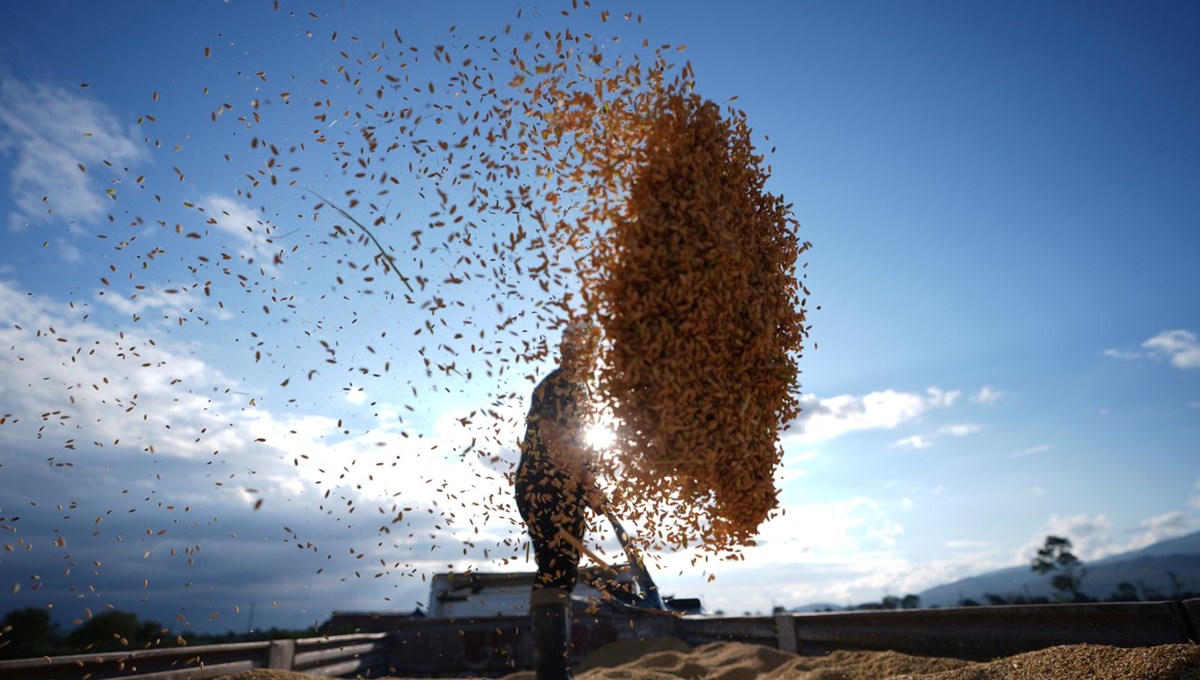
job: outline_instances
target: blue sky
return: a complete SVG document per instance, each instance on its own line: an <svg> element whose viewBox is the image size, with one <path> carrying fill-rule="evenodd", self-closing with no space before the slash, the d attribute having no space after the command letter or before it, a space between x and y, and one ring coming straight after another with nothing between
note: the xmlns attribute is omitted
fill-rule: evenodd
<svg viewBox="0 0 1200 680"><path fill-rule="evenodd" d="M1192 3L791 3L646 3L639 23L589 10L562 17L569 4L283 2L276 12L270 2L66 4L10 12L0 33L0 477L2 609L50 604L65 621L112 606L205 631L243 628L253 603L256 625L306 626L337 610L410 609L427 598L427 575L447 569L529 569L501 474L516 457L510 446L476 455L471 441L515 441L529 384L547 365L514 363L508 347L540 338L536 293L496 300L492 281L438 287L465 252L412 241L437 197L398 183L381 210L405 215L379 230L454 306L437 315L404 300L395 279L350 268L371 260L370 247L329 238L329 210L314 220L309 188L336 196L357 185L328 145L360 146L354 115L393 106L403 90L358 94L343 73L407 73L414 85L445 76L429 59L436 44L483 56L476 37L496 35L501 50L526 31L592 32L611 55L636 53L638 43L685 45L701 93L718 103L736 98L769 155L772 189L792 203L806 241L813 341L801 361L805 411L783 438L782 517L769 523L743 562L693 565L687 555L661 556L657 574L665 591L702 597L710 610L754 611L813 602L852 603L912 592L984 570L1023 563L1048 532L1069 535L1086 561L1200 529L1200 87L1200 10ZM268 183L269 143L280 149L279 185ZM408 159L399 152L382 166L403 179ZM615 557L615 540L601 533L593 544ZM507 335L488 331L510 315L519 317ZM472 379L435 369L450 360ZM445 187L459 203L469 199L463 187ZM448 324L414 336L428 319Z"/></svg>

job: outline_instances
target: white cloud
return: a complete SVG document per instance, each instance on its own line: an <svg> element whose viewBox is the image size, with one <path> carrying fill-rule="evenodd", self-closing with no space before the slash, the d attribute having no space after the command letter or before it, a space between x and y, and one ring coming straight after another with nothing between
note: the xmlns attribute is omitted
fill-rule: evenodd
<svg viewBox="0 0 1200 680"><path fill-rule="evenodd" d="M814 449L806 449L795 453L787 453L776 470L775 479L776 486L781 488L789 481L805 477L808 473L801 465L817 457L818 451Z"/></svg>
<svg viewBox="0 0 1200 680"><path fill-rule="evenodd" d="M1145 352L1130 350L1110 349L1104 350L1104 356L1122 360L1133 360L1145 358L1157 358L1169 361L1172 366L1182 369L1200 368L1200 344L1195 333L1180 329L1163 331L1142 343Z"/></svg>
<svg viewBox="0 0 1200 680"><path fill-rule="evenodd" d="M1009 458L1019 458L1034 455L1055 449L1055 446L1050 444L1042 444L1026 448L1009 454Z"/></svg>
<svg viewBox="0 0 1200 680"><path fill-rule="evenodd" d="M113 188L112 178L104 175L106 160L116 167L149 160L149 153L130 127L123 126L111 110L93 97L43 82L26 83L0 70L0 152L15 154L9 186L16 209L9 217L10 226L17 227L44 219L49 214L69 223L84 222L104 216L107 189Z"/></svg>
<svg viewBox="0 0 1200 680"><path fill-rule="evenodd" d="M885 547L894 547L896 544L896 537L904 533L903 527L899 524L895 522L886 522L870 529L867 533L867 538L874 540L878 542Z"/></svg>
<svg viewBox="0 0 1200 680"><path fill-rule="evenodd" d="M1054 515L1048 520L1045 530L1034 537L1020 550L1018 558L1030 559L1043 544L1047 534L1068 538L1072 543L1072 553L1085 562L1140 549L1158 542L1186 534L1197 529L1197 517L1181 511L1171 511L1140 521L1127 542L1114 541L1112 537L1112 522L1105 514L1089 515L1085 513L1065 516Z"/></svg>
<svg viewBox="0 0 1200 680"><path fill-rule="evenodd" d="M1156 356L1169 359L1171 364L1177 368L1185 369L1192 368L1200 368L1200 343L1194 333L1184 330L1168 330L1160 333L1154 337L1144 342L1142 346L1150 351Z"/></svg>
<svg viewBox="0 0 1200 680"><path fill-rule="evenodd" d="M1035 556L1038 549L1044 545L1046 536L1051 535L1067 538L1072 544L1071 552L1085 562L1101 558L1124 550L1113 544L1110 537L1112 521L1103 513L1092 516L1084 513L1074 515L1051 515L1044 529L1031 538L1029 542L1018 551L1017 559L1022 562L1027 562Z"/></svg>
<svg viewBox="0 0 1200 680"><path fill-rule="evenodd" d="M966 436L980 431L983 429L981 425L970 423L962 423L960 424L953 424L942 427L939 431L940 433L958 437Z"/></svg>
<svg viewBox="0 0 1200 680"><path fill-rule="evenodd" d="M855 554L862 550L866 541L897 533L893 521L877 501L867 497L855 497L848 499L823 503L785 504L778 515L763 524L756 540L757 545L746 549L740 562L758 565L790 565L801 561L807 564L821 564L840 563L849 554ZM664 570L690 569L693 556L690 552L658 555Z"/></svg>
<svg viewBox="0 0 1200 680"><path fill-rule="evenodd" d="M1195 529L1197 523L1195 518L1181 511L1171 511L1166 513L1141 521L1125 550L1134 550L1142 548L1158 542L1186 534Z"/></svg>
<svg viewBox="0 0 1200 680"><path fill-rule="evenodd" d="M972 397L972 401L985 405L994 405L1000 401L1007 394L995 389L991 385L987 385L982 388Z"/></svg>
<svg viewBox="0 0 1200 680"><path fill-rule="evenodd" d="M0 347L0 395L9 396L5 425L0 430L0 465L9 470L27 470L30 454L59 461L101 460L113 476L138 478L147 470L146 453L153 451L156 460L194 464L196 472L210 472L212 462L235 461L251 486L275 498L319 497L326 489L345 486L347 497L363 502L403 500L423 508L503 507L504 463L516 455L491 445L494 440L517 441L516 432L498 432L490 418L468 423L468 406L460 413L443 413L429 433L417 438L396 423L394 409L382 404L374 426L342 438L336 417L314 413L270 411L230 388L241 383L186 352L167 336L154 341L132 330L117 332L82 318L87 311L52 299L27 296L0 281ZM166 497L202 496L211 491L212 477L185 475L152 483ZM503 457L493 465L473 454L458 455L477 441L477 448ZM239 478L217 486L234 490L243 486ZM111 487L96 486L92 493L110 493ZM396 468L413 470L412 474L396 475Z"/></svg>
<svg viewBox="0 0 1200 680"><path fill-rule="evenodd" d="M134 318L148 321L178 323L178 319L189 318L201 312L216 319L228 320L234 316L231 312L220 307L208 304L205 299L196 294L194 288L166 288L158 290L144 287L125 296L113 289L96 291L96 299L100 302L116 311ZM147 316L152 312L157 315L153 317Z"/></svg>
<svg viewBox="0 0 1200 680"><path fill-rule="evenodd" d="M930 409L952 406L961 394L958 390L946 391L932 386L923 393L901 392L890 390L872 392L861 397L842 395L821 399L808 395L801 398L802 414L787 427L787 437L807 443L830 440L854 431L873 429L892 429L904 423L914 421Z"/></svg>
<svg viewBox="0 0 1200 680"><path fill-rule="evenodd" d="M214 195L205 198L200 204L210 220L210 224L219 231L233 238L239 245L239 255L270 273L274 272L274 248L270 240L273 227L267 220L253 209L227 197Z"/></svg>
<svg viewBox="0 0 1200 680"><path fill-rule="evenodd" d="M898 440L892 443L892 447L904 447L918 449L930 448L934 444L929 437L921 435L913 435Z"/></svg>
<svg viewBox="0 0 1200 680"><path fill-rule="evenodd" d="M1194 491L1192 496L1189 500L1189 505L1196 508L1200 509L1200 479L1193 485Z"/></svg>
<svg viewBox="0 0 1200 680"><path fill-rule="evenodd" d="M916 563L897 555L892 549L864 549L838 555L822 555L816 550L800 556L795 552L789 562L767 563L751 559L722 570L715 583L708 586L692 567L677 576L664 574L659 583L682 594L704 591L704 604L709 611L722 610L730 614L739 614L745 611L769 612L773 605L791 606L820 603L846 605L879 600L884 594L899 595L914 593L969 576L1012 565L1008 554L992 546L963 544L953 558ZM877 533L887 534L887 525L881 525Z"/></svg>
<svg viewBox="0 0 1200 680"><path fill-rule="evenodd" d="M920 449L932 447L937 438L948 435L960 437L965 436L981 431L983 426L970 423L963 423L944 426L938 429L935 434L919 434L906 437L893 442L890 446Z"/></svg>
<svg viewBox="0 0 1200 680"><path fill-rule="evenodd" d="M946 542L946 547L953 549L978 549L991 547L995 545L994 541L977 540L967 539L953 539Z"/></svg>
<svg viewBox="0 0 1200 680"><path fill-rule="evenodd" d="M82 258L82 254L80 250L77 246L62 239L56 239L55 251L65 262L73 264L79 262Z"/></svg>
<svg viewBox="0 0 1200 680"><path fill-rule="evenodd" d="M24 293L0 281L0 417L0 457L8 503L26 508L16 529L27 543L37 544L35 557L7 565L14 579L42 573L54 531L70 537L72 559L106 565L103 576L91 581L96 595L125 610L153 593L160 607L195 607L190 594L163 591L168 575L155 576L154 561L204 548L187 579L208 582L209 592L244 609L266 590L292 611L330 606L330 599L314 600L310 592L331 593L331 581L360 584L358 595L329 595L339 601L370 600L361 592L424 599L425 587L410 577L453 568L533 569L520 558L524 540L504 475L517 456L494 441L516 442L517 432L497 430L494 420L447 412L423 429L397 422L397 405L382 403L346 436L338 425L339 412L293 407L285 411L254 404L239 380L194 357L169 333L150 340L141 326L128 324L124 333L108 327L85 306ZM76 601L71 584L61 580L38 593L68 610ZM275 576L248 592L244 575L223 573L228 564ZM160 590L124 593L122 584L149 577ZM501 415L519 423L524 409L517 405L497 407ZM68 523L55 507L76 506L79 519ZM171 529L166 535L138 538L148 527ZM390 579L370 579L374 586L361 585L379 572L391 572ZM130 540L114 544L111 536L123 534Z"/></svg>

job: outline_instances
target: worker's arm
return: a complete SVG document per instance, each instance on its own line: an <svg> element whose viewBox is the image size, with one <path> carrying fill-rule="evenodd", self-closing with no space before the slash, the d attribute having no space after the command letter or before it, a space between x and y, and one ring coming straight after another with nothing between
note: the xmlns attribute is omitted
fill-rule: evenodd
<svg viewBox="0 0 1200 680"><path fill-rule="evenodd" d="M556 467L578 480L585 481L587 463L585 446L577 427L555 420L544 419L538 424L538 438L549 454Z"/></svg>
<svg viewBox="0 0 1200 680"><path fill-rule="evenodd" d="M556 467L577 483L585 495L582 500L594 511L598 513L602 511L603 494L599 490L594 477L590 453L578 423L566 423L550 420L544 420L539 425L538 431L539 437L553 461Z"/></svg>

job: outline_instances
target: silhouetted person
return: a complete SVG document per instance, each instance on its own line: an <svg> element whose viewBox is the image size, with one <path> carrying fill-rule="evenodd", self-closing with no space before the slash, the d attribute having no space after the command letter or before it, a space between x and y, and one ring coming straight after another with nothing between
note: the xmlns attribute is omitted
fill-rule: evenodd
<svg viewBox="0 0 1200 680"><path fill-rule="evenodd" d="M580 553L574 545L560 536L562 530L582 542L585 531L587 508L598 506L590 452L584 440L589 419L590 401L586 388L586 379L592 369L593 353L591 328L570 325L561 337L559 366L540 382L533 393L515 483L517 507L528 528L536 559L537 572L530 599L530 612L535 654L535 669L538 680L570 678L569 664L571 616L570 594L576 583Z"/></svg>

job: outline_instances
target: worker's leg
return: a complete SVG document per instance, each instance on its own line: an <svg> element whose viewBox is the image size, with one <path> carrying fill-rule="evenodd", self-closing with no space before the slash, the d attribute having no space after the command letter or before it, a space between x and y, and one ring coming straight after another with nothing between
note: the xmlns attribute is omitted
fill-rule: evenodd
<svg viewBox="0 0 1200 680"><path fill-rule="evenodd" d="M571 543L560 538L560 531L565 531L579 539L583 537L585 526L583 507L544 487L541 492L526 496L541 502L523 503L523 516L528 526L537 564L537 571L530 601L530 616L535 655L535 669L538 680L559 680L570 677L570 654L571 607L569 595L577 580L579 553Z"/></svg>
<svg viewBox="0 0 1200 680"><path fill-rule="evenodd" d="M571 615L569 591L559 588L534 587L530 601L530 611L532 634L534 645L534 667L537 680L561 680L572 677L570 670L570 647Z"/></svg>
<svg viewBox="0 0 1200 680"><path fill-rule="evenodd" d="M580 554L572 543L560 537L560 531L565 531L581 542L586 530L585 507L576 489L559 478L548 475L518 475L516 487L517 506L527 526L535 555L537 570L537 586L563 589L569 592L574 588L577 578Z"/></svg>

